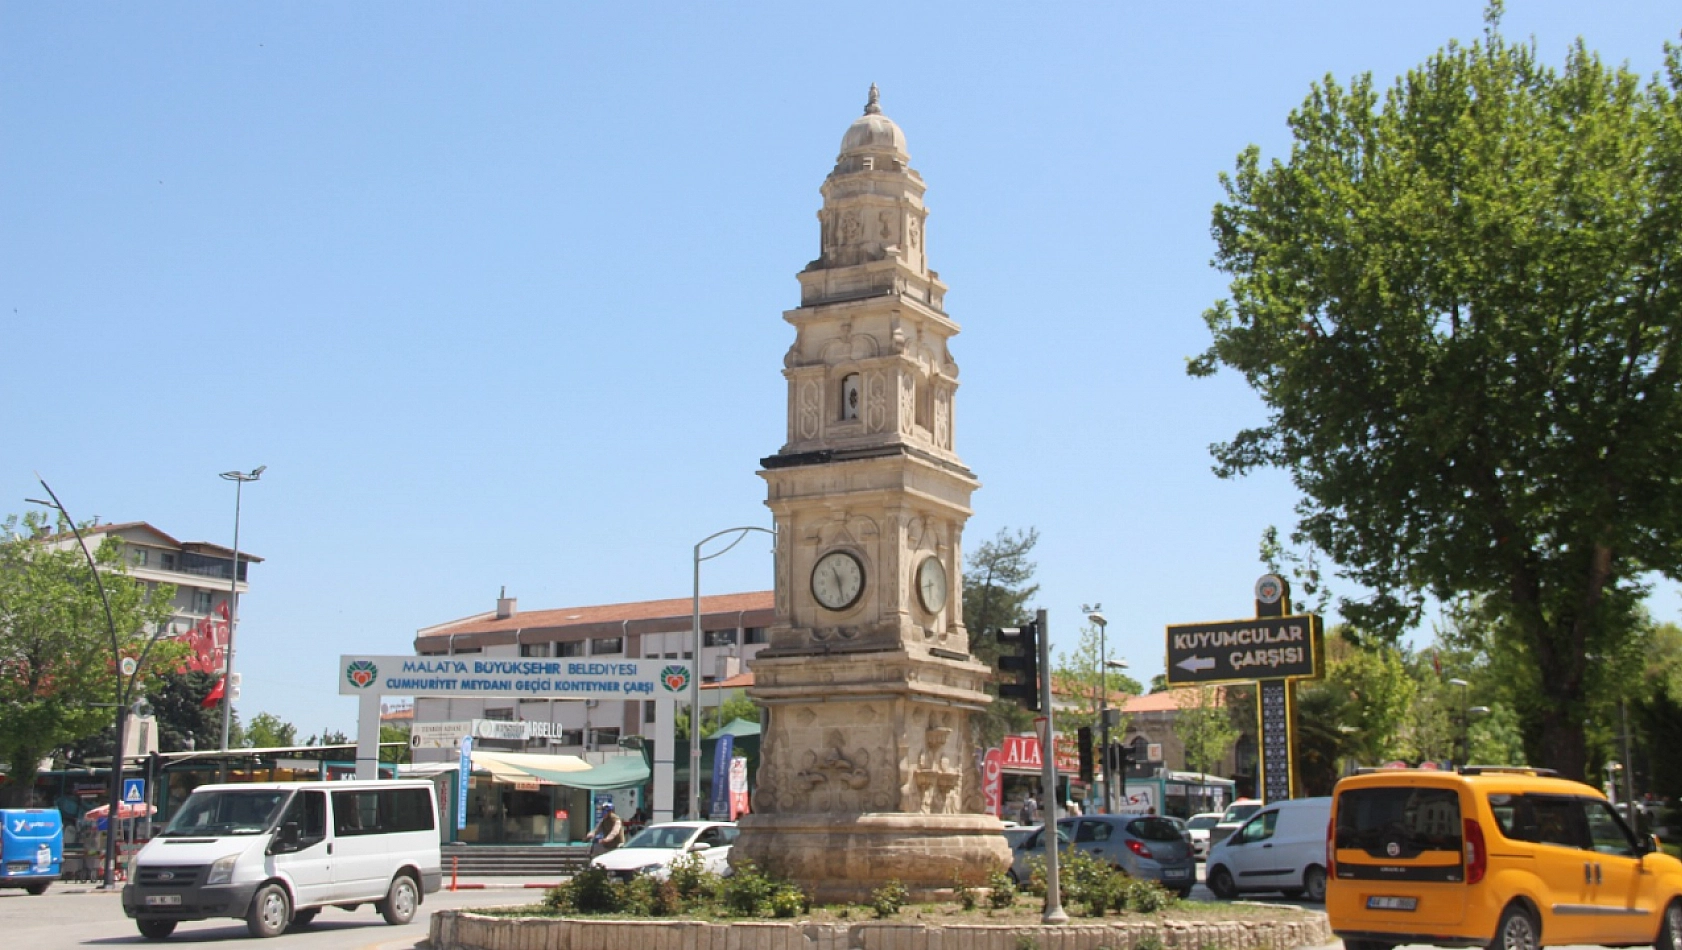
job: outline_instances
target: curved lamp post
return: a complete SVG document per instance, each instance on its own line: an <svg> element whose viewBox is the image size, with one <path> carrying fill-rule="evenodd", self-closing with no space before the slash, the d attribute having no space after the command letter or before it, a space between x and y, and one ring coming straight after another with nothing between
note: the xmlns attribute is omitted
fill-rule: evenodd
<svg viewBox="0 0 1682 950"><path fill-rule="evenodd" d="M48 484L37 475L39 482L51 500L25 499L30 503L55 509L69 525L87 562L102 602L113 659L113 672L116 687L115 694L114 749L108 789L109 813L107 819L108 832L104 862L102 888L114 889L117 858L117 835L121 819L122 780L125 761L124 751L126 718L135 687L149 652L162 633L161 629L154 632L137 660L129 667L124 663L107 593L96 561L76 523Z"/></svg>
<svg viewBox="0 0 1682 950"><path fill-rule="evenodd" d="M228 636L224 660L220 752L228 752L234 685L233 679L234 644L238 605L239 561L239 537L241 496L244 483L258 480L266 469L266 465L261 465L248 473L233 471L221 473L220 478L236 482L236 510L234 528L233 561L230 585Z"/></svg>
<svg viewBox="0 0 1682 950"><path fill-rule="evenodd" d="M723 555L740 543L749 533L757 532L777 537L774 530L753 526L739 526L714 533L698 542L693 549L692 663L690 707L689 768L689 820L700 820L700 752L701 736L700 675L702 640L700 605L700 562ZM703 556L702 549L710 541L729 534L737 535L731 542L719 551Z"/></svg>

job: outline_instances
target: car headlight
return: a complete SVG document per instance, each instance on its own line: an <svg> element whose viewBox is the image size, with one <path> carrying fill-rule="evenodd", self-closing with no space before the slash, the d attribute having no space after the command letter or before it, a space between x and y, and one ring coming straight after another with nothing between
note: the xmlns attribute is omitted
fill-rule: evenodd
<svg viewBox="0 0 1682 950"><path fill-rule="evenodd" d="M215 861L211 866L205 882L208 885L225 884L231 881L239 855L235 854L223 857Z"/></svg>
<svg viewBox="0 0 1682 950"><path fill-rule="evenodd" d="M126 870L125 877L127 881L132 882L137 881L137 874L138 854L131 856L126 863Z"/></svg>
<svg viewBox="0 0 1682 950"><path fill-rule="evenodd" d="M666 867L664 863L657 862L635 868L635 873L640 874L647 874L658 870L662 870Z"/></svg>

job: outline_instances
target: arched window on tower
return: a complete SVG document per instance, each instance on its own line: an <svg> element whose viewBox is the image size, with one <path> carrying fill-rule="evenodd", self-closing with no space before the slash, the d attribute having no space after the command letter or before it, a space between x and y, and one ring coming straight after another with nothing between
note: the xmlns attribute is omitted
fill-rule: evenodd
<svg viewBox="0 0 1682 950"><path fill-rule="evenodd" d="M933 386L928 378L920 376L916 379L915 402L915 421L918 426L929 432L933 432Z"/></svg>
<svg viewBox="0 0 1682 950"><path fill-rule="evenodd" d="M841 383L841 407L840 420L845 421L857 420L860 415L862 397L859 374L853 373L845 376Z"/></svg>

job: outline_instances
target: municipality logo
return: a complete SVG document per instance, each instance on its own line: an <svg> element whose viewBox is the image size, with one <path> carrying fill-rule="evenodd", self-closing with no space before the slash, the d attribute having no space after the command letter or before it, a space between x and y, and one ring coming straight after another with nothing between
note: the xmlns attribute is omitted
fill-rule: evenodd
<svg viewBox="0 0 1682 950"><path fill-rule="evenodd" d="M373 662L366 660L357 660L347 666L345 675L348 681L359 689L366 688L376 680L378 673L377 667Z"/></svg>
<svg viewBox="0 0 1682 950"><path fill-rule="evenodd" d="M690 673L687 668L679 665L671 665L663 668L660 675L662 684L668 692L680 692L689 684Z"/></svg>

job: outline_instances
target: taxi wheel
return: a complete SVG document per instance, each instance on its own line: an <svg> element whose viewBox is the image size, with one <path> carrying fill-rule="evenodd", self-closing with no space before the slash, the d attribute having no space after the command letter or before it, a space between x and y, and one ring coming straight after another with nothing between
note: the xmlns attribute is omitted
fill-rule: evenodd
<svg viewBox="0 0 1682 950"><path fill-rule="evenodd" d="M1521 906L1513 905L1507 908L1501 917L1494 941L1489 946L1489 950L1539 950L1540 944L1539 926L1530 913Z"/></svg>
<svg viewBox="0 0 1682 950"><path fill-rule="evenodd" d="M1218 898L1225 900L1231 900L1237 896L1237 890L1231 874L1225 867L1218 867L1208 875L1207 884L1210 891Z"/></svg>
<svg viewBox="0 0 1682 950"><path fill-rule="evenodd" d="M1656 950L1682 950L1682 901L1673 900L1665 910L1659 935L1654 945Z"/></svg>

